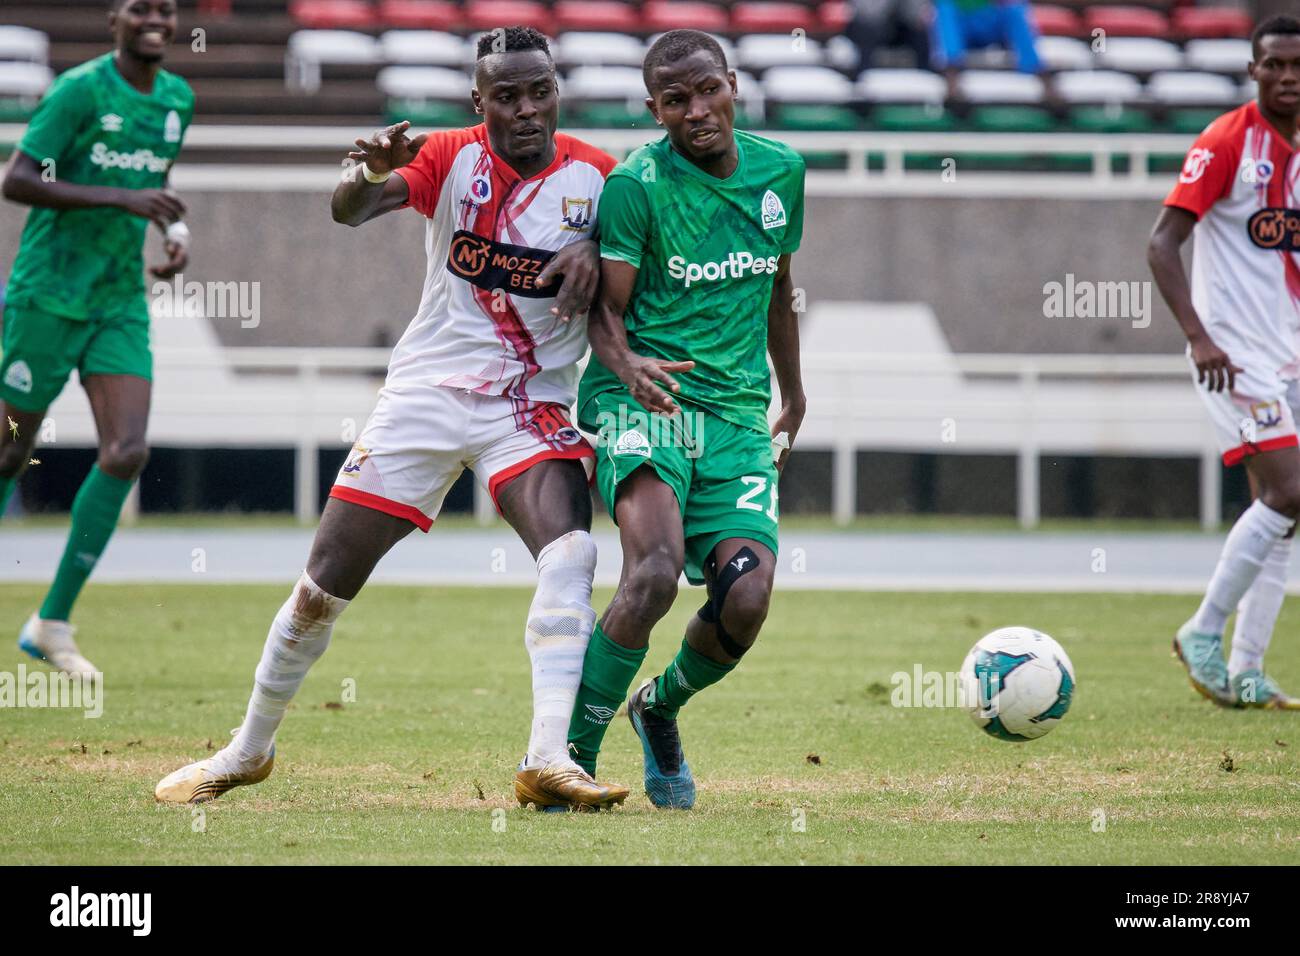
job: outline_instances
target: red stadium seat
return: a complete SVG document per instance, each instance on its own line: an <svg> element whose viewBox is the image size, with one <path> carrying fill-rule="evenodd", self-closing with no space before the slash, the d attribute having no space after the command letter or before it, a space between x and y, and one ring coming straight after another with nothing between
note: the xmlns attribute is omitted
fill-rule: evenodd
<svg viewBox="0 0 1300 956"><path fill-rule="evenodd" d="M1254 28L1251 16L1243 10L1231 8L1185 7L1173 10L1172 23L1174 32L1189 39L1212 38L1229 38L1248 37Z"/></svg>
<svg viewBox="0 0 1300 956"><path fill-rule="evenodd" d="M847 28L853 16L853 4L844 0L836 0L836 2L827 2L820 4L818 8L819 30L822 34L837 35L843 34Z"/></svg>
<svg viewBox="0 0 1300 956"><path fill-rule="evenodd" d="M531 0L470 0L464 8L467 24L474 30L490 30L498 27L520 25L529 26L551 35L554 24L547 7L542 3Z"/></svg>
<svg viewBox="0 0 1300 956"><path fill-rule="evenodd" d="M1076 12L1066 7L1039 4L1035 4L1031 7L1033 20L1040 34L1048 36L1061 36L1076 37L1083 33L1082 21Z"/></svg>
<svg viewBox="0 0 1300 956"><path fill-rule="evenodd" d="M803 4L784 2L739 2L732 8L731 21L731 31L740 34L763 34L790 33L797 29L817 33L820 29L816 9Z"/></svg>
<svg viewBox="0 0 1300 956"><path fill-rule="evenodd" d="M1085 31L1089 33L1098 29L1111 36L1153 37L1164 38L1171 32L1169 22L1163 14L1147 8L1127 6L1094 6L1087 9L1084 18Z"/></svg>
<svg viewBox="0 0 1300 956"><path fill-rule="evenodd" d="M457 4L446 0L384 0L380 4L378 14L380 22L386 26L405 29L427 29L443 31L454 31L462 25L460 10Z"/></svg>
<svg viewBox="0 0 1300 956"><path fill-rule="evenodd" d="M722 8L711 4L681 0L649 0L642 6L642 23L645 29L656 32L677 29L693 29L716 32L726 31L728 27L728 15Z"/></svg>
<svg viewBox="0 0 1300 956"><path fill-rule="evenodd" d="M375 22L375 12L370 3L363 0L295 0L290 6L290 14L299 26L309 29L353 29L373 26Z"/></svg>
<svg viewBox="0 0 1300 956"><path fill-rule="evenodd" d="M635 7L615 0L561 0L552 8L558 31L585 31L640 32L642 23Z"/></svg>

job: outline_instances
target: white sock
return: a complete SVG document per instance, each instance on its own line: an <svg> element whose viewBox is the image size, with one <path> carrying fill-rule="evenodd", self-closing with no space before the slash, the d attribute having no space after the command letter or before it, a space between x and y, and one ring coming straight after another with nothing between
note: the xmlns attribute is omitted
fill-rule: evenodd
<svg viewBox="0 0 1300 956"><path fill-rule="evenodd" d="M1222 634L1230 614L1255 580L1271 550L1290 530L1294 522L1257 499L1241 516L1230 531L1203 601L1191 623L1194 629L1202 633Z"/></svg>
<svg viewBox="0 0 1300 956"><path fill-rule="evenodd" d="M532 663L534 714L525 767L531 768L566 759L568 730L581 678L584 656L596 619L590 601L597 554L594 540L586 531L573 531L548 544L537 556L538 584L526 626L525 643Z"/></svg>
<svg viewBox="0 0 1300 956"><path fill-rule="evenodd" d="M1284 601L1287 575L1292 548L1292 538L1285 538L1275 543L1258 575L1238 605L1229 661L1229 676L1234 676L1247 670L1262 669L1264 655L1270 643L1276 621Z"/></svg>
<svg viewBox="0 0 1300 956"><path fill-rule="evenodd" d="M309 668L327 649L334 623L349 602L323 592L304 571L290 597L277 613L268 634L261 659L255 673L255 683L244 721L231 746L238 758L244 761L257 759L269 750L290 701L301 685Z"/></svg>

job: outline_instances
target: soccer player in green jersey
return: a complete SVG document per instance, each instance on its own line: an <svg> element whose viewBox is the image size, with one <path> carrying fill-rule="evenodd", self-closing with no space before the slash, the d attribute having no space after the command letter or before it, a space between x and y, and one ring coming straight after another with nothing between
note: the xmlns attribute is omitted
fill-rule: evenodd
<svg viewBox="0 0 1300 956"><path fill-rule="evenodd" d="M608 178L601 206L602 291L588 323L593 356L579 388L580 424L599 435L596 481L620 531L624 565L618 590L591 637L569 734L573 758L592 774L604 733L646 655L651 628L670 610L683 568L690 582L707 586L707 601L691 622L673 663L628 699L628 715L643 747L646 791L655 805L686 808L694 805L695 784L681 750L677 712L693 695L724 678L753 644L767 613L777 556L777 477L805 413L790 259L802 236L804 161L787 146L734 129L735 79L716 40L696 30L666 32L648 51L643 68L651 112L668 135L632 153ZM782 411L769 429L770 355L780 390Z"/></svg>
<svg viewBox="0 0 1300 956"><path fill-rule="evenodd" d="M21 649L65 672L91 674L95 670L76 648L68 620L75 600L111 536L124 501L148 458L145 438L151 391L149 316L144 294L142 247L150 221L165 231L166 263L150 270L159 279L176 275L187 263L188 232L181 221L186 206L166 183L193 111L194 96L186 81L160 68L164 53L177 28L176 0L114 0L107 15L116 50L63 73L46 93L3 173L3 197L31 207L7 289L0 363L0 394L6 417L0 437L0 515L30 459L44 415L75 368L90 403L99 438L97 460L73 501L69 539L48 595L20 632Z"/></svg>

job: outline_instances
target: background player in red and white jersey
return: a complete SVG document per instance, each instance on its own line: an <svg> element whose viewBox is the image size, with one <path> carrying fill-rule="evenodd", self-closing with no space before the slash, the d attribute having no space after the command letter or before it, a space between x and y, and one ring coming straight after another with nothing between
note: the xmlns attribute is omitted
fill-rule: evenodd
<svg viewBox="0 0 1300 956"><path fill-rule="evenodd" d="M627 789L598 784L567 756L567 731L595 616L589 602L597 553L591 535L590 467L595 453L569 421L568 409L576 397L577 364L587 349L586 316L599 275L595 233L600 195L614 158L557 130L559 100L555 72L545 37L531 29L516 27L486 33L479 45L473 102L485 121L478 127L407 138L405 122L358 141L350 157L362 164L338 186L331 201L335 220L355 226L407 205L427 217L428 266L419 310L396 347L377 406L335 481L304 573L271 626L244 722L229 747L166 777L155 790L158 800L194 803L267 777L274 759L274 734L309 667L326 649L334 622L386 552L415 527L428 531L450 487L470 467L537 561L539 581L524 633L533 668L534 718L527 755L516 776L516 797L537 806L607 806L625 799ZM373 244L346 266L363 270Z"/></svg>
<svg viewBox="0 0 1300 956"><path fill-rule="evenodd" d="M1258 99L1219 117L1196 140L1154 229L1147 254L1156 282L1187 338L1189 357L1227 465L1245 461L1255 500L1232 527L1199 611L1178 630L1173 644L1197 690L1221 705L1300 708L1300 701L1284 693L1263 671L1263 657L1282 603L1295 523L1300 513L1300 454L1295 423L1300 414L1300 388L1295 329L1300 301L1300 156L1297 150L1297 115L1300 111L1300 19L1279 15L1261 23L1254 33L1250 76L1258 82ZM1232 609L1239 608L1231 658L1224 664L1222 636ZM1196 236L1190 285L1178 252L1194 228Z"/></svg>

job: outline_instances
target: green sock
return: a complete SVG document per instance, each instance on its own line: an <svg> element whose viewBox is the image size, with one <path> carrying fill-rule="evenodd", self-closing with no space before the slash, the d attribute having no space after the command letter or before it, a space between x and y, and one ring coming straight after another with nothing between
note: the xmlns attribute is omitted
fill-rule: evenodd
<svg viewBox="0 0 1300 956"><path fill-rule="evenodd" d="M722 664L705 657L691 647L685 638L675 659L655 681L653 695L650 706L665 717L675 719L680 708L695 694L721 680L736 667L736 663Z"/></svg>
<svg viewBox="0 0 1300 956"><path fill-rule="evenodd" d="M75 600L106 546L114 530L123 504L133 484L106 474L95 465L77 493L71 511L71 528L68 541L52 585L40 609L39 617L49 620L67 620Z"/></svg>
<svg viewBox="0 0 1300 956"><path fill-rule="evenodd" d="M598 624L594 630L584 657L582 677L569 730L570 754L577 763L594 776L601 743L611 720L626 696L631 683L645 658L648 648L628 649L612 641Z"/></svg>
<svg viewBox="0 0 1300 956"><path fill-rule="evenodd" d="M0 476L0 519L4 516L10 499L16 487L17 483L16 479Z"/></svg>

